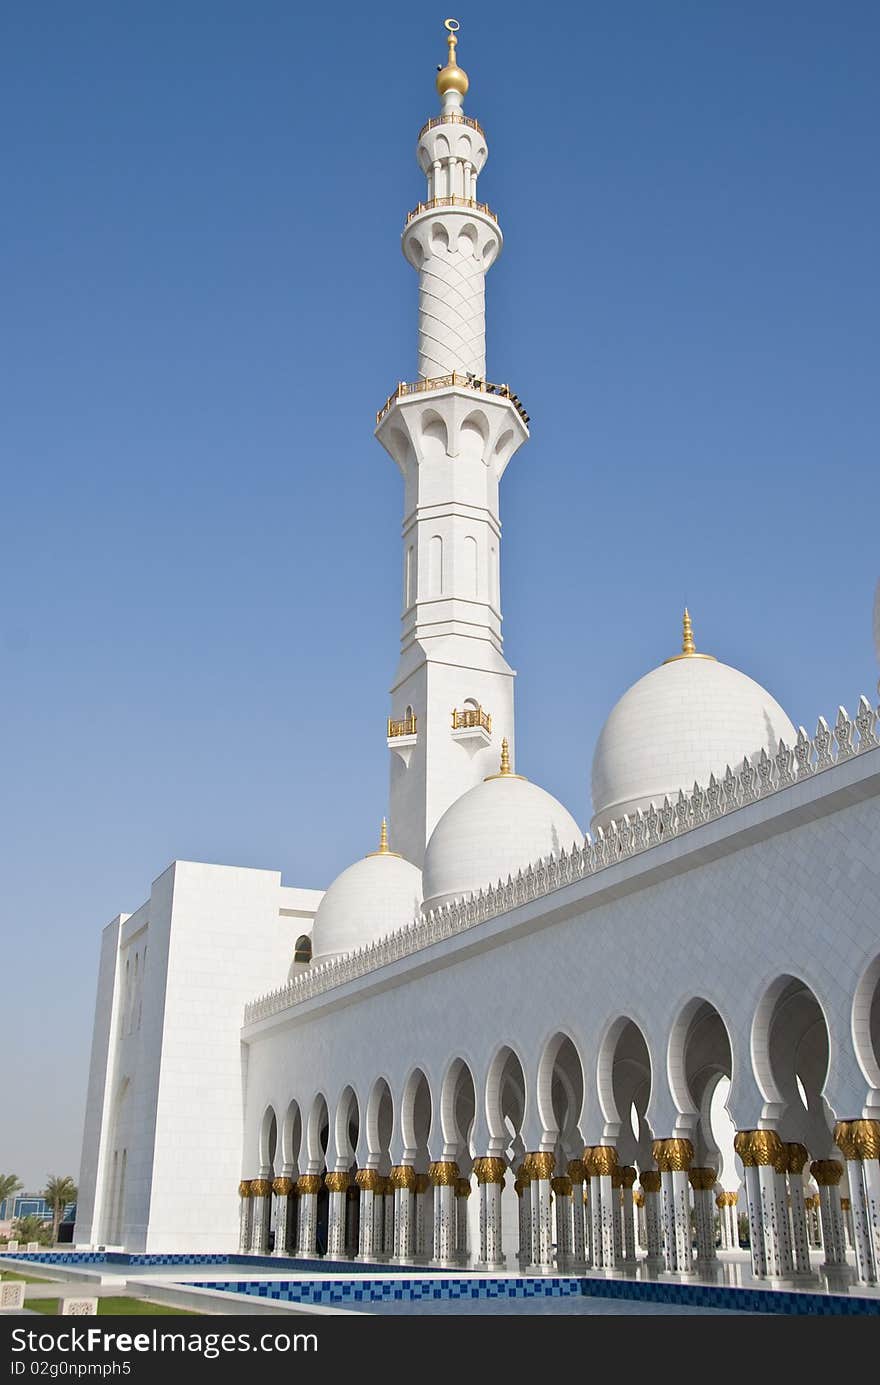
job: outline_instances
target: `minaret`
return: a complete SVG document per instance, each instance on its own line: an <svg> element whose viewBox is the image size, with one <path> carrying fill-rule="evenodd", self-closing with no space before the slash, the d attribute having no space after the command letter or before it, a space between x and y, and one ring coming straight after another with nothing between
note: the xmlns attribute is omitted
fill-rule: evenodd
<svg viewBox="0 0 880 1385"><path fill-rule="evenodd" d="M405 857L421 868L427 838L448 805L496 769L502 737L514 746L514 673L503 657L501 633L499 483L509 460L528 437L528 416L510 387L485 380L485 275L500 252L503 239L496 215L477 199L477 180L487 160L487 137L477 121L463 113L462 104L470 82L456 60L458 22L447 19L448 61L436 76L442 111L420 130L416 156L427 181L427 198L408 215L402 237L403 254L419 274L418 380L400 384L378 415L376 435L404 476L402 649L393 688L387 740L391 755L390 811L394 843Z"/></svg>

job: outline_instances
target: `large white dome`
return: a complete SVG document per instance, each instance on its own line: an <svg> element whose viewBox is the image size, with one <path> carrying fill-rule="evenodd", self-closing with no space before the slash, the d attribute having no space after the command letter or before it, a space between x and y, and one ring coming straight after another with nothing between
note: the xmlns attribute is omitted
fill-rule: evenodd
<svg viewBox="0 0 880 1385"><path fill-rule="evenodd" d="M412 922L419 914L422 897L422 874L413 864L388 849L384 823L379 850L356 862L341 873L324 894L316 914L312 934L312 965L326 962L339 955L352 951Z"/></svg>
<svg viewBox="0 0 880 1385"><path fill-rule="evenodd" d="M741 672L695 650L689 616L685 613L684 652L647 673L623 695L611 712L597 741L592 768L593 827L607 825L610 821L678 796L679 790L691 791L695 783L705 786L711 773L720 778L729 764L735 770L745 758L756 759L763 748L770 755L777 753L780 738L791 746L797 735L788 716L767 690Z"/></svg>
<svg viewBox="0 0 880 1385"><path fill-rule="evenodd" d="M508 878L541 858L583 842L583 832L562 804L544 790L508 770L482 782L458 798L439 819L428 842L423 866L424 910L437 907Z"/></svg>

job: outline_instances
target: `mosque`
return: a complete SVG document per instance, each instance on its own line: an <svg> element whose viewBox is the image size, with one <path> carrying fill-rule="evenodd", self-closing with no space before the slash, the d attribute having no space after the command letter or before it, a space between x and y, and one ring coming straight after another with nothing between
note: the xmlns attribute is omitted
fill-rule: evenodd
<svg viewBox="0 0 880 1385"><path fill-rule="evenodd" d="M517 768L513 671L504 658L501 632L499 487L507 466L529 437L529 414L511 386L486 379L485 278L504 244L498 218L477 192L489 152L486 132L463 108L469 82L457 59L456 21L447 21L448 60L436 77L441 109L419 131L416 154L427 188L403 225L402 252L418 276L418 379L398 384L377 414L376 437L400 470L403 486L401 646L385 731L390 768L389 814L375 845L322 892L284 884L278 872L175 860L134 913L116 916L102 935L75 1242L151 1252L219 1252L501 1269L705 1274L747 1242L751 1274L774 1285L824 1273L876 1287L880 1256L880 760L876 707L864 695L806 732L748 675L699 648L689 612L669 657L622 694L595 743L589 828Z"/></svg>

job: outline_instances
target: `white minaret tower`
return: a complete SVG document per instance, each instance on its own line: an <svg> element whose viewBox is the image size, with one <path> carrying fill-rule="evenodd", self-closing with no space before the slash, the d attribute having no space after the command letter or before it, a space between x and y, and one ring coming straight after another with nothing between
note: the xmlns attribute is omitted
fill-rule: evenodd
<svg viewBox="0 0 880 1385"><path fill-rule="evenodd" d="M416 155L427 180L427 199L409 213L402 236L403 253L419 275L418 380L400 384L377 417L376 436L401 469L404 481L402 653L393 687L387 740L391 756L390 812L393 842L402 855L421 868L427 840L442 813L464 792L498 769L502 737L514 748L514 673L502 655L499 565L500 551L499 482L509 461L528 436L528 416L509 387L485 380L485 274L500 252L503 238L495 214L477 199L477 179L487 160L487 139L478 122L461 111L469 80L455 60L457 20L447 20L449 55L436 80L442 111L420 130Z"/></svg>

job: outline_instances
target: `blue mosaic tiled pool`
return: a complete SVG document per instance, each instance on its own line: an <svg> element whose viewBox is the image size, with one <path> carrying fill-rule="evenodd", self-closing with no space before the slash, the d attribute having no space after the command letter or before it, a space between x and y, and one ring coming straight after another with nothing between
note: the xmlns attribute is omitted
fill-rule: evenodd
<svg viewBox="0 0 880 1385"><path fill-rule="evenodd" d="M642 1306L661 1311L661 1306L682 1311L824 1315L880 1315L880 1300L853 1296L680 1283L551 1276L536 1278L411 1278L404 1279L351 1279L236 1281L199 1281L194 1287L251 1295L260 1298L363 1311L432 1311L509 1311L513 1303L522 1312L548 1311L551 1301L570 1300L570 1311L607 1312L595 1302L578 1308L573 1303L585 1299L619 1303L626 1300L631 1312L641 1312Z"/></svg>

